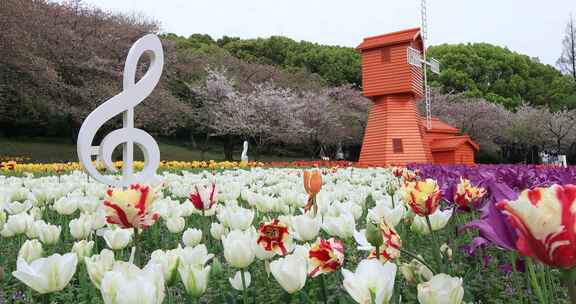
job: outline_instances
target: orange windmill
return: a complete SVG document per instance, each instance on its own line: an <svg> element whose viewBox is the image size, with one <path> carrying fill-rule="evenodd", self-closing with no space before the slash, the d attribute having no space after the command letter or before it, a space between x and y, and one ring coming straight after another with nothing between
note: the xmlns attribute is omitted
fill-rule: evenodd
<svg viewBox="0 0 576 304"><path fill-rule="evenodd" d="M374 103L370 112L360 155L359 163L367 165L404 165L410 163L423 163L474 164L474 153L480 148L466 135L459 135L459 130L430 115L429 98L426 86L424 69L429 65L434 73L439 71L439 63L434 60L426 61L425 47L420 27L367 38L357 47L362 59L362 73L363 95L371 99ZM417 111L416 101L424 97L427 104L427 118L422 118Z"/></svg>

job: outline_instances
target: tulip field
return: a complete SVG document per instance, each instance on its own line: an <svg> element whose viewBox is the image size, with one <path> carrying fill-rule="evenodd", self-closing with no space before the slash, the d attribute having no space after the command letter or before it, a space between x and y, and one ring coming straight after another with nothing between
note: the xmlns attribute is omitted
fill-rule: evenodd
<svg viewBox="0 0 576 304"><path fill-rule="evenodd" d="M375 168L336 167L286 168L259 166L205 166L164 168L157 184L114 189L94 181L76 167L55 171L0 170L0 303L377 303L457 304L463 303L576 303L576 168L500 165L464 166L412 165L407 167Z"/></svg>

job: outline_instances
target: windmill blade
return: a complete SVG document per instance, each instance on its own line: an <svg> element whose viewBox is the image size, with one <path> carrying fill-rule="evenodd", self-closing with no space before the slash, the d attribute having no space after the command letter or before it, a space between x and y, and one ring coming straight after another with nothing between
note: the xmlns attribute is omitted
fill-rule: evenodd
<svg viewBox="0 0 576 304"><path fill-rule="evenodd" d="M430 58L429 60L429 64L432 72L436 74L440 74L440 62L437 60L433 58Z"/></svg>
<svg viewBox="0 0 576 304"><path fill-rule="evenodd" d="M407 50L407 59L409 64L414 66L421 67L422 65L422 57L421 52L411 47L408 47Z"/></svg>

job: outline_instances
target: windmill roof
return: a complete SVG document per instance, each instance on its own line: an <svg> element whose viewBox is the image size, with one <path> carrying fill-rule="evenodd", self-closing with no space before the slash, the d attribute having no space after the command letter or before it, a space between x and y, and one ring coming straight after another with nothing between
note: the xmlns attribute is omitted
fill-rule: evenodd
<svg viewBox="0 0 576 304"><path fill-rule="evenodd" d="M428 133L451 133L455 134L459 132L459 130L455 127L448 124L436 117L432 117L432 128L428 130L427 128L426 131ZM421 126L426 127L426 118L421 118L420 122L421 122Z"/></svg>
<svg viewBox="0 0 576 304"><path fill-rule="evenodd" d="M469 144L477 151L479 150L479 146L466 135L461 136L457 136L449 137L434 139L430 144L431 149L433 152L444 151L452 151L458 149L461 145L465 144Z"/></svg>
<svg viewBox="0 0 576 304"><path fill-rule="evenodd" d="M363 41L356 49L361 51L369 49L381 47L396 44L410 42L416 40L420 35L420 28L413 28L405 30L381 35L364 38Z"/></svg>

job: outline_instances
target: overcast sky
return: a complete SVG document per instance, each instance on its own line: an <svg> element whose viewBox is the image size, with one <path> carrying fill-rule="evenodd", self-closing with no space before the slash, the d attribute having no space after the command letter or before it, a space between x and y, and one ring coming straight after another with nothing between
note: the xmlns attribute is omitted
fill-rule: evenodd
<svg viewBox="0 0 576 304"><path fill-rule="evenodd" d="M107 10L126 12L136 11L160 21L164 32L172 32L185 36L195 33L206 33L217 39L224 35L246 38L267 37L274 35L282 35L298 40L305 40L329 45L357 46L364 37L419 26L420 18L419 0L252 0L163 0L85 0L85 2ZM554 64L561 51L561 41L570 13L576 15L576 0L428 0L429 32L429 44L472 42L486 42L507 47L512 50L540 59L543 63Z"/></svg>

